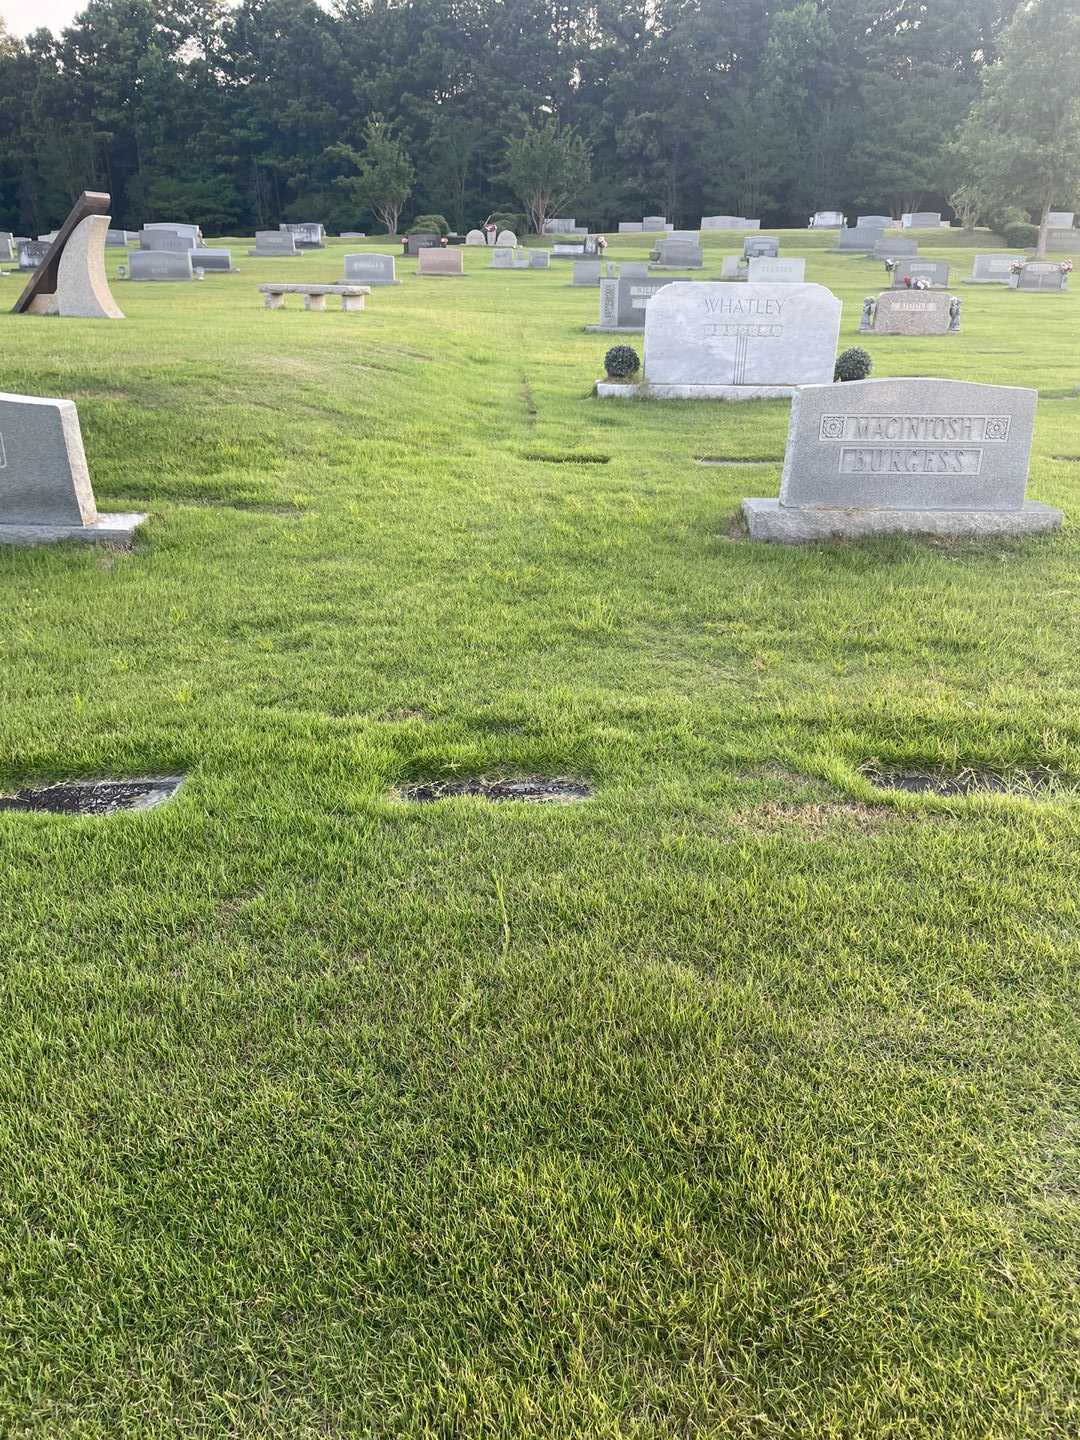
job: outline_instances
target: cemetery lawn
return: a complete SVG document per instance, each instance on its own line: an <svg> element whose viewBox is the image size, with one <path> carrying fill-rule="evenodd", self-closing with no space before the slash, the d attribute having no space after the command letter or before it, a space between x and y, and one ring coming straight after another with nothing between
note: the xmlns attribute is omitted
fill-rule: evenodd
<svg viewBox="0 0 1080 1440"><path fill-rule="evenodd" d="M151 512L134 551L0 550L0 791L59 777L186 774L179 796L160 810L96 820L1 812L0 1433L13 1437L722 1437L726 1440L1048 1440L1080 1434L1077 1238L1080 1209L1080 589L1080 281L1063 297L957 284L987 240L942 239L965 310L959 337L857 339L861 300L884 286L878 264L826 253L822 234L782 239L845 302L841 345L865 343L882 374L936 374L1040 389L1029 496L1066 509L1056 538L977 544L898 540L791 550L746 542L736 517L743 496L777 494L788 404L602 403L589 395L611 337L593 334L599 291L569 287L569 263L542 272L496 273L471 249L465 279L418 279L411 260L360 316L261 309L261 280L340 279L344 244L289 262L235 258L241 273L188 286L116 283L124 324L10 317L20 281L0 279L4 391L76 399L100 508ZM539 774L584 778L596 794L580 805L403 804L394 788L413 779ZM1005 791L948 799L876 789L870 769L989 772ZM625 236L608 257L644 258L647 239ZM706 237L708 275L737 241Z"/></svg>

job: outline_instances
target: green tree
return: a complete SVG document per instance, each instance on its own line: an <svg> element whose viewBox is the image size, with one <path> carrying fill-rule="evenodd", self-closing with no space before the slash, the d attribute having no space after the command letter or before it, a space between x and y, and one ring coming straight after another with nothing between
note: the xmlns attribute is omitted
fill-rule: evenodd
<svg viewBox="0 0 1080 1440"><path fill-rule="evenodd" d="M542 233L544 222L569 203L588 184L591 173L591 153L588 144L572 128L562 126L550 115L538 124L527 123L522 133L508 142L506 150L506 177L514 193L525 207L530 227L534 233Z"/></svg>
<svg viewBox="0 0 1080 1440"><path fill-rule="evenodd" d="M372 210L391 236L396 235L402 207L412 190L415 179L415 171L404 145L394 132L393 126L380 115L373 115L364 128L365 150L361 153L344 143L328 147L328 154L356 169L357 175L340 177L339 183L361 207Z"/></svg>
<svg viewBox="0 0 1080 1440"><path fill-rule="evenodd" d="M1080 192L1080 11L1073 0L1033 0L1018 11L1002 40L1000 60L984 72L982 93L959 134L955 150L962 192L980 197L982 214L1014 205L1024 206L1038 220L1038 256L1046 253L1048 212L1056 205L1068 205Z"/></svg>

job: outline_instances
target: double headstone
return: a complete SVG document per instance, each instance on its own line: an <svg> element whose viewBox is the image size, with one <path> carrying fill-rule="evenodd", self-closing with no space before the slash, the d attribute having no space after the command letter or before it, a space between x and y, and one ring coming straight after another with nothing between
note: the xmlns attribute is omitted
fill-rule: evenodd
<svg viewBox="0 0 1080 1440"><path fill-rule="evenodd" d="M836 245L834 248L836 253L870 253L878 242L883 238L884 226L866 224L861 221L854 227L843 229L838 232Z"/></svg>
<svg viewBox="0 0 1080 1440"><path fill-rule="evenodd" d="M756 256L763 256L778 257L780 245L779 237L756 235L744 238L743 251L744 257L749 258Z"/></svg>
<svg viewBox="0 0 1080 1440"><path fill-rule="evenodd" d="M1048 211L1047 216L1047 225L1049 229L1071 229L1075 222L1075 212L1057 211Z"/></svg>
<svg viewBox="0 0 1080 1440"><path fill-rule="evenodd" d="M882 215L859 215L856 221L856 227L861 228L867 227L878 228L891 228L893 224L893 220L890 216Z"/></svg>
<svg viewBox="0 0 1080 1440"><path fill-rule="evenodd" d="M231 272L233 268L231 252L228 248L210 248L200 247L191 251L191 262L194 269L202 269L208 272Z"/></svg>
<svg viewBox="0 0 1080 1440"><path fill-rule="evenodd" d="M960 325L960 301L942 291L894 290L883 293L876 298L870 297L865 301L860 328L860 332L886 335L933 336L959 332Z"/></svg>
<svg viewBox="0 0 1080 1440"><path fill-rule="evenodd" d="M391 255L359 253L344 256L344 282L378 286L401 284L396 277L395 257Z"/></svg>
<svg viewBox="0 0 1080 1440"><path fill-rule="evenodd" d="M617 278L602 277L600 281L600 317L598 325L585 327L588 331L603 332L638 331L644 329L646 306L651 297L671 282L666 279L651 279L626 275L624 265L620 274Z"/></svg>
<svg viewBox="0 0 1080 1440"><path fill-rule="evenodd" d="M491 268L504 270L527 269L530 265L528 252L525 247L505 246L492 247L491 254Z"/></svg>
<svg viewBox="0 0 1080 1440"><path fill-rule="evenodd" d="M1023 291L1065 292L1068 276L1057 261L1028 261L1018 275L1013 275L1010 282L1013 288Z"/></svg>
<svg viewBox="0 0 1080 1440"><path fill-rule="evenodd" d="M786 543L899 533L963 536L1032 534L1059 528L1062 512L1025 499L1037 396L1034 390L932 378L902 378L811 386L798 392L792 406L779 499L748 499L742 505L752 539Z"/></svg>
<svg viewBox="0 0 1080 1440"><path fill-rule="evenodd" d="M872 252L873 258L882 260L896 258L910 258L918 255L918 242L913 238L901 236L883 236L875 244Z"/></svg>
<svg viewBox="0 0 1080 1440"><path fill-rule="evenodd" d="M126 542L146 516L141 514L100 515L97 510L85 455L77 409L72 401L0 394L0 543L29 544L71 539Z"/></svg>
<svg viewBox="0 0 1080 1440"><path fill-rule="evenodd" d="M421 276L462 277L464 273L463 264L463 253L460 247L450 248L432 247L423 249L419 253L417 263L417 274Z"/></svg>
<svg viewBox="0 0 1080 1440"><path fill-rule="evenodd" d="M597 260L576 260L573 265L572 285L594 287L600 283L601 275L601 262Z"/></svg>
<svg viewBox="0 0 1080 1440"><path fill-rule="evenodd" d="M811 222L811 228L842 228L845 223L845 218L842 212L827 210L818 210L813 216Z"/></svg>
<svg viewBox="0 0 1080 1440"><path fill-rule="evenodd" d="M297 249L304 249L325 248L326 240L324 225L317 222L282 223L279 228L281 232L292 234Z"/></svg>
<svg viewBox="0 0 1080 1440"><path fill-rule="evenodd" d="M940 229L942 218L940 212L912 212L902 216L902 224L904 228L917 229Z"/></svg>
<svg viewBox="0 0 1080 1440"><path fill-rule="evenodd" d="M718 282L674 282L663 287L650 299L646 307L643 386L597 386L602 396L642 393L661 399L674 398L737 400L788 396L797 386L832 381L841 312L841 302L823 286L808 284L748 284L736 287Z"/></svg>
<svg viewBox="0 0 1080 1440"><path fill-rule="evenodd" d="M277 231L255 231L255 250L249 250L247 255L259 258L291 258L299 255L294 238L289 232Z"/></svg>
<svg viewBox="0 0 1080 1440"><path fill-rule="evenodd" d="M421 250L439 245L440 237L436 232L418 232L405 237L405 252L406 256L414 258L419 254Z"/></svg>
<svg viewBox="0 0 1080 1440"><path fill-rule="evenodd" d="M642 230L647 233L652 233L656 232L665 233L667 229L667 224L666 217L662 216L644 216L642 223Z"/></svg>
<svg viewBox="0 0 1080 1440"><path fill-rule="evenodd" d="M160 250L139 250L129 254L129 278L133 281L190 281L194 279L193 262L193 250L187 249L182 251Z"/></svg>
<svg viewBox="0 0 1080 1440"><path fill-rule="evenodd" d="M981 284L1009 284L1012 277L1013 256L1008 254L977 254L974 258L972 276L964 283Z"/></svg>
<svg viewBox="0 0 1080 1440"><path fill-rule="evenodd" d="M528 251L529 268L534 269L546 269L550 268L550 252L545 249L533 249Z"/></svg>
<svg viewBox="0 0 1080 1440"><path fill-rule="evenodd" d="M643 232L643 222L624 222L618 222L618 233L623 234L635 234Z"/></svg>
<svg viewBox="0 0 1080 1440"><path fill-rule="evenodd" d="M946 287L949 282L950 266L948 262L917 259L900 258L891 275L891 284L893 288L910 288L913 281L924 280L932 287Z"/></svg>
<svg viewBox="0 0 1080 1440"><path fill-rule="evenodd" d="M150 224L144 224L143 231L148 232L158 231L188 236L192 241L191 249L203 245L203 235L200 226L185 223L171 222L154 222Z"/></svg>
<svg viewBox="0 0 1080 1440"><path fill-rule="evenodd" d="M760 230L761 219L749 219L745 217L722 215L702 216L700 227L701 231L737 231Z"/></svg>
<svg viewBox="0 0 1080 1440"><path fill-rule="evenodd" d="M696 232L686 232L665 236L657 247L655 264L657 268L686 270L703 268L703 254L699 238Z"/></svg>
<svg viewBox="0 0 1080 1440"><path fill-rule="evenodd" d="M18 262L20 271L35 271L40 267L51 249L51 242L32 240L28 240L21 243L18 248Z"/></svg>
<svg viewBox="0 0 1080 1440"><path fill-rule="evenodd" d="M1047 249L1052 252L1071 254L1080 253L1080 231L1070 228L1054 228L1047 231Z"/></svg>

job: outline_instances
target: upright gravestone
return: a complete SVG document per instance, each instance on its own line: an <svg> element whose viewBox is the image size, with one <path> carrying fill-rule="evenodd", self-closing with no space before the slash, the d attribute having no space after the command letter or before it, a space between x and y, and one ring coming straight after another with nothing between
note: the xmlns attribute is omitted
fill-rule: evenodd
<svg viewBox="0 0 1080 1440"><path fill-rule="evenodd" d="M756 230L760 228L760 219L751 220L744 217L724 215L702 216L700 228L703 231L731 231Z"/></svg>
<svg viewBox="0 0 1080 1440"><path fill-rule="evenodd" d="M15 259L14 235L10 232L0 231L0 262L9 263Z"/></svg>
<svg viewBox="0 0 1080 1440"><path fill-rule="evenodd" d="M1067 286L1068 272L1063 270L1060 263L1052 261L1028 261L1018 273L1013 275L1010 281L1012 288L1023 291L1042 291L1054 293L1064 292Z"/></svg>
<svg viewBox="0 0 1080 1440"><path fill-rule="evenodd" d="M127 248L140 245L140 238L138 232L133 232L122 229L109 229L106 235L106 248Z"/></svg>
<svg viewBox="0 0 1080 1440"><path fill-rule="evenodd" d="M721 263L721 280L728 281L741 281L748 279L748 262L745 257L740 257L736 255L725 255Z"/></svg>
<svg viewBox="0 0 1080 1440"><path fill-rule="evenodd" d="M643 222L618 222L618 234L637 234L643 232Z"/></svg>
<svg viewBox="0 0 1080 1440"><path fill-rule="evenodd" d="M550 254L548 250L544 249L533 249L528 251L529 268L534 269L550 269Z"/></svg>
<svg viewBox="0 0 1080 1440"><path fill-rule="evenodd" d="M883 237L884 227L860 223L855 227L839 230L837 237L837 242L834 248L835 253L868 254Z"/></svg>
<svg viewBox="0 0 1080 1440"><path fill-rule="evenodd" d="M689 238L679 235L670 235L660 241L656 252L657 258L654 264L655 269L675 269L682 270L703 268L703 253L697 237Z"/></svg>
<svg viewBox="0 0 1080 1440"><path fill-rule="evenodd" d="M452 248L433 247L420 250L417 260L417 274L421 276L452 277L464 277L462 249L458 247Z"/></svg>
<svg viewBox="0 0 1080 1440"><path fill-rule="evenodd" d="M1057 228L1047 230L1047 249L1052 252L1070 254L1080 253L1080 231L1070 228Z"/></svg>
<svg viewBox="0 0 1080 1440"><path fill-rule="evenodd" d="M811 222L811 228L842 228L845 223L845 218L842 212L827 210L818 210L813 216Z"/></svg>
<svg viewBox="0 0 1080 1440"><path fill-rule="evenodd" d="M25 272L36 271L43 263L51 248L51 242L28 240L21 243L18 250L19 270Z"/></svg>
<svg viewBox="0 0 1080 1440"><path fill-rule="evenodd" d="M601 275L601 262L597 260L578 260L573 263L572 285L594 287L600 283Z"/></svg>
<svg viewBox="0 0 1080 1440"><path fill-rule="evenodd" d="M779 499L747 499L742 506L752 539L787 543L899 533L925 533L950 536L1022 535L1056 530L1061 524L1062 512L1025 498L1037 395L1034 390L931 378L902 378L804 387L793 402Z"/></svg>
<svg viewBox="0 0 1080 1440"><path fill-rule="evenodd" d="M912 212L904 217L905 228L918 229L941 229L941 212Z"/></svg>
<svg viewBox="0 0 1080 1440"><path fill-rule="evenodd" d="M105 263L105 239L109 226L110 195L99 192L83 192L30 277L14 308L16 314L58 315L62 318L124 319L110 291Z"/></svg>
<svg viewBox="0 0 1080 1440"><path fill-rule="evenodd" d="M735 400L788 397L800 386L832 380L841 313L841 302L823 286L810 284L748 284L736 287L718 282L679 282L666 285L649 301L646 311L644 381L640 386L597 384L597 394L604 396Z"/></svg>
<svg viewBox="0 0 1080 1440"><path fill-rule="evenodd" d="M884 335L925 336L958 333L960 326L960 301L942 291L904 289L884 292L875 299L871 296L865 301L860 328L860 332Z"/></svg>
<svg viewBox="0 0 1080 1440"><path fill-rule="evenodd" d="M192 236L159 228L157 229L144 229L139 236L139 247L143 250L152 250L178 252L196 249L196 243Z"/></svg>
<svg viewBox="0 0 1080 1440"><path fill-rule="evenodd" d="M762 235L756 235L745 238L743 244L743 257L750 258L757 256L770 256L775 258L779 256L779 237Z"/></svg>
<svg viewBox="0 0 1080 1440"><path fill-rule="evenodd" d="M391 255L359 253L344 256L344 284L356 283L374 286L394 285L402 283L396 278L395 258Z"/></svg>
<svg viewBox="0 0 1080 1440"><path fill-rule="evenodd" d="M232 272L233 268L231 252L228 248L213 248L199 247L190 252L193 269L202 269L208 272Z"/></svg>
<svg viewBox="0 0 1080 1440"><path fill-rule="evenodd" d="M497 245L515 247L518 245L518 239L515 233L507 229L498 232L496 240Z"/></svg>
<svg viewBox="0 0 1080 1440"><path fill-rule="evenodd" d="M980 284L999 284L1008 285L1012 277L1013 256L1008 254L978 254L974 257L972 275L963 283Z"/></svg>
<svg viewBox="0 0 1080 1440"><path fill-rule="evenodd" d="M891 228L893 224L892 218L885 215L871 215L863 216L861 215L857 217L856 226L860 228L868 227L885 228Z"/></svg>
<svg viewBox="0 0 1080 1440"><path fill-rule="evenodd" d="M933 287L946 287L949 282L950 266L948 262L905 258L901 257L891 274L891 284L893 288L910 288L915 281L921 280Z"/></svg>
<svg viewBox="0 0 1080 1440"><path fill-rule="evenodd" d="M467 247L486 246L486 239L484 233L478 229L472 229L467 232L465 243Z"/></svg>
<svg viewBox="0 0 1080 1440"><path fill-rule="evenodd" d="M0 543L31 544L71 539L121 543L129 541L136 527L147 518L143 514L101 514L97 511L84 451L77 409L74 402L0 393Z"/></svg>
<svg viewBox="0 0 1080 1440"><path fill-rule="evenodd" d="M255 249L247 251L249 256L257 258L294 258L300 253L297 249L294 238L290 233L280 231L255 231Z"/></svg>
<svg viewBox="0 0 1080 1440"><path fill-rule="evenodd" d="M805 279L805 258L780 258L765 256L752 256L748 263L748 280L752 283L803 283Z"/></svg>
<svg viewBox="0 0 1080 1440"><path fill-rule="evenodd" d="M872 252L873 258L881 260L899 258L906 259L919 256L918 243L914 238L903 236L883 236L875 244Z"/></svg>
<svg viewBox="0 0 1080 1440"><path fill-rule="evenodd" d="M490 268L504 270L524 269L529 267L528 251L523 247L509 246L494 246L491 251L491 263Z"/></svg>
<svg viewBox="0 0 1080 1440"><path fill-rule="evenodd" d="M649 270L647 262L627 261L620 261L618 273L620 278L643 280L648 278Z"/></svg>
<svg viewBox="0 0 1080 1440"><path fill-rule="evenodd" d="M297 249L306 249L325 248L326 238L324 226L317 222L283 223L279 228L282 233L292 234Z"/></svg>
<svg viewBox="0 0 1080 1440"><path fill-rule="evenodd" d="M414 258L418 256L421 250L434 247L439 245L440 236L434 232L417 232L406 236L405 241L405 253L407 257Z"/></svg>
<svg viewBox="0 0 1080 1440"><path fill-rule="evenodd" d="M666 216L644 216L642 223L642 230L647 233L662 232L666 232L667 228Z"/></svg>
<svg viewBox="0 0 1080 1440"><path fill-rule="evenodd" d="M1069 211L1047 211L1047 225L1049 229L1071 229L1075 222L1075 212Z"/></svg>
<svg viewBox="0 0 1080 1440"><path fill-rule="evenodd" d="M203 241L203 235L200 226L185 223L169 222L154 222L143 226L143 232L165 232L188 236L192 243L190 248L202 247Z"/></svg>
<svg viewBox="0 0 1080 1440"><path fill-rule="evenodd" d="M600 278L600 319L597 325L585 327L587 331L603 333L637 332L644 328L647 302L671 281L661 278L651 279L627 276L622 272L617 278Z"/></svg>
<svg viewBox="0 0 1080 1440"><path fill-rule="evenodd" d="M192 256L194 252L190 250L179 251L139 250L129 254L129 277L131 281L178 281L190 281L194 279Z"/></svg>

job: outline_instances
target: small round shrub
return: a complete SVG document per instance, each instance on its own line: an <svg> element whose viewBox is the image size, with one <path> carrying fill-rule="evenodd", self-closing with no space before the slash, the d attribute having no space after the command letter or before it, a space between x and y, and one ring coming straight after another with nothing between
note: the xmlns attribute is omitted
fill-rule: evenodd
<svg viewBox="0 0 1080 1440"><path fill-rule="evenodd" d="M615 380L628 380L638 373L640 366L640 359L633 347L626 345L616 345L609 349L605 356L604 363L606 375Z"/></svg>
<svg viewBox="0 0 1080 1440"><path fill-rule="evenodd" d="M1002 235L1008 249L1021 249L1036 246L1038 239L1038 227L1032 224L1021 222L1015 222L1005 226Z"/></svg>
<svg viewBox="0 0 1080 1440"><path fill-rule="evenodd" d="M852 347L841 353L836 360L834 372L834 382L856 381L868 378L872 370L873 364L871 355L862 347Z"/></svg>
<svg viewBox="0 0 1080 1440"><path fill-rule="evenodd" d="M408 234L434 233L444 236L449 234L449 224L445 217L439 214L424 214L417 217L409 228Z"/></svg>

